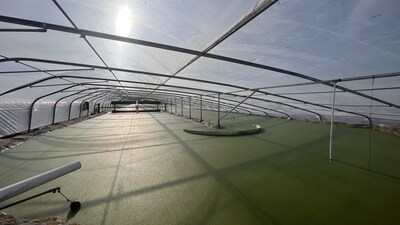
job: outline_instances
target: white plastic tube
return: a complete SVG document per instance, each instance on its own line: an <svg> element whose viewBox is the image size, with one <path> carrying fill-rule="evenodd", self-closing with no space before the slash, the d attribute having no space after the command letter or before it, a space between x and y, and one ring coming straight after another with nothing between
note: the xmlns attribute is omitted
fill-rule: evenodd
<svg viewBox="0 0 400 225"><path fill-rule="evenodd" d="M43 184L60 177L65 175L78 169L81 168L81 163L78 161L76 161L54 169L38 175L8 186L0 189L0 202L4 201L27 191Z"/></svg>

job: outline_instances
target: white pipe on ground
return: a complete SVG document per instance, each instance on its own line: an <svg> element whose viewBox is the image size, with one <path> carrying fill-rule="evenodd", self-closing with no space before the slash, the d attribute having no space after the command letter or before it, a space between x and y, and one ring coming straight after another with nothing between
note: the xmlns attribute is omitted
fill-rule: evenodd
<svg viewBox="0 0 400 225"><path fill-rule="evenodd" d="M16 183L0 189L0 202L4 201L27 191L43 184L60 177L65 175L78 169L81 168L81 163L78 161L76 161L54 169L35 176Z"/></svg>

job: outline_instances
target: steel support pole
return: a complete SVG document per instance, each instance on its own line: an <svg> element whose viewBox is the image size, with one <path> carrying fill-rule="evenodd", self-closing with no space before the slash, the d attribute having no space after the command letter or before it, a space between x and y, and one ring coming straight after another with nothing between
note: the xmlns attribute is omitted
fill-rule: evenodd
<svg viewBox="0 0 400 225"><path fill-rule="evenodd" d="M202 115L203 108L202 99L202 95L200 95L200 122L203 121L203 113Z"/></svg>
<svg viewBox="0 0 400 225"><path fill-rule="evenodd" d="M184 115L183 110L183 98L179 99L181 100L181 116L183 116Z"/></svg>
<svg viewBox="0 0 400 225"><path fill-rule="evenodd" d="M56 107L59 101L61 101L63 99L70 97L74 95L76 95L83 92L88 91L86 90L80 90L82 91L77 91L76 93L69 95L63 97L57 100L54 105L53 110L53 116L52 123L54 126L55 122L56 110L57 107ZM68 122L70 119L71 105L70 104L68 115Z"/></svg>
<svg viewBox="0 0 400 225"><path fill-rule="evenodd" d="M331 115L330 132L329 150L329 161L332 162L332 146L333 130L334 113L335 109L335 102L336 86L336 81L333 85L333 91L332 104Z"/></svg>
<svg viewBox="0 0 400 225"><path fill-rule="evenodd" d="M100 101L103 101L113 97L112 95L108 95L110 96L106 96L103 98L97 99L94 104L94 109L93 113L96 114L97 114L98 111L100 114L101 110L101 104L102 102ZM99 104L97 109L97 113L96 111L96 108L97 104ZM99 102L101 103L98 103Z"/></svg>
<svg viewBox="0 0 400 225"><path fill-rule="evenodd" d="M191 116L191 98L189 95L188 99L189 109L189 119L193 118Z"/></svg>
<svg viewBox="0 0 400 225"><path fill-rule="evenodd" d="M175 115L177 115L177 99L175 97Z"/></svg>
<svg viewBox="0 0 400 225"><path fill-rule="evenodd" d="M91 93L83 96L79 96L81 97L76 98L70 102L69 109L68 117L68 121L70 121L71 115L72 105L75 100L88 96L94 93ZM79 110L79 118L81 113Z"/></svg>
<svg viewBox="0 0 400 225"><path fill-rule="evenodd" d="M99 101L103 101L103 100L112 98L115 97L109 94L107 92L105 96L103 96L97 97L97 96L90 101L89 103L92 103L93 101L93 112L95 112L95 110L96 106ZM90 108L89 106L89 110L90 112Z"/></svg>
<svg viewBox="0 0 400 225"><path fill-rule="evenodd" d="M257 92L258 91L257 89L255 90L249 95L235 106L230 110L223 116L219 119L221 120L227 116L228 115L234 110L247 100L249 98ZM251 111L248 112L251 114Z"/></svg>
<svg viewBox="0 0 400 225"><path fill-rule="evenodd" d="M217 113L218 120L217 121L218 127L222 127L220 125L220 93L218 93L218 115Z"/></svg>
<svg viewBox="0 0 400 225"><path fill-rule="evenodd" d="M105 97L100 95L108 94L106 93L100 93L100 94L93 96L90 97L83 100L82 101L80 104L79 113L79 117L77 118L80 118L82 114L81 114L83 106L83 104L86 102L84 101L88 101L88 111L87 116L89 115L90 107L90 102L97 98L98 97ZM91 99L93 100L90 100Z"/></svg>
<svg viewBox="0 0 400 225"><path fill-rule="evenodd" d="M67 87L57 91L49 93L45 95L39 97L34 100L31 104L29 110L30 108L29 115L28 127L27 131L30 132L31 130L32 124L32 120L34 108L35 103L39 100L41 99L57 93L59 93L61 92L77 86L78 85L74 85Z"/></svg>
<svg viewBox="0 0 400 225"><path fill-rule="evenodd" d="M80 104L79 110L79 114L78 118L82 117L81 116L82 104Z"/></svg>
<svg viewBox="0 0 400 225"><path fill-rule="evenodd" d="M100 103L100 112L104 112L105 105L107 102L108 101L103 101L101 102Z"/></svg>
<svg viewBox="0 0 400 225"><path fill-rule="evenodd" d="M68 121L70 121L71 110L72 104L71 102L69 106L68 117Z"/></svg>
<svg viewBox="0 0 400 225"><path fill-rule="evenodd" d="M55 119L56 115L57 105L58 101L56 101L53 107L52 121L52 125L56 124L55 123Z"/></svg>

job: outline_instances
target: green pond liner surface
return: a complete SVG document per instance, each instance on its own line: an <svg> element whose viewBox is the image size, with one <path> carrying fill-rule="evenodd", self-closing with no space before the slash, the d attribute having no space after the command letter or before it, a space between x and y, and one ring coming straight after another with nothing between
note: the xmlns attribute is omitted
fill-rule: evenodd
<svg viewBox="0 0 400 225"><path fill-rule="evenodd" d="M236 130L258 124L267 132L260 132L254 135L228 136L215 136L193 135L182 130L196 127L209 128L191 120L165 113L110 113L41 134L0 154L0 188L76 160L82 162L82 168L66 176L61 177L0 204L4 205L58 186L72 200L79 200L82 205L77 213L70 213L70 209L61 195L46 195L6 209L5 213L24 219L56 217L63 221L85 225L114 224L122 225L141 224L216 224L229 225L257 224L295 225L300 224L337 225L369 225L382 224L397 225L400 217L400 138L396 135L363 128L353 128L334 125L333 146L333 161L329 162L328 150L330 126L325 124L248 115L232 114L230 119L223 120L221 125L228 129ZM217 118L217 113L203 112L203 118Z"/></svg>

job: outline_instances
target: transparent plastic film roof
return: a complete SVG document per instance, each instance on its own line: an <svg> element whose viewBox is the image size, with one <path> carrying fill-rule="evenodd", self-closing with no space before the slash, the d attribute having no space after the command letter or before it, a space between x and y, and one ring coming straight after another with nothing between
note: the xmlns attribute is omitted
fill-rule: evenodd
<svg viewBox="0 0 400 225"><path fill-rule="evenodd" d="M335 122L400 127L400 16L398 12L400 2L396 0L327 0L203 1L187 0L157 1L89 0L85 1L67 0L0 1L0 136L6 136L67 120L88 115L97 110L111 110L111 101L126 100L157 100L166 109L173 105L214 110L219 107L223 111L326 122L330 120L333 112Z"/></svg>

